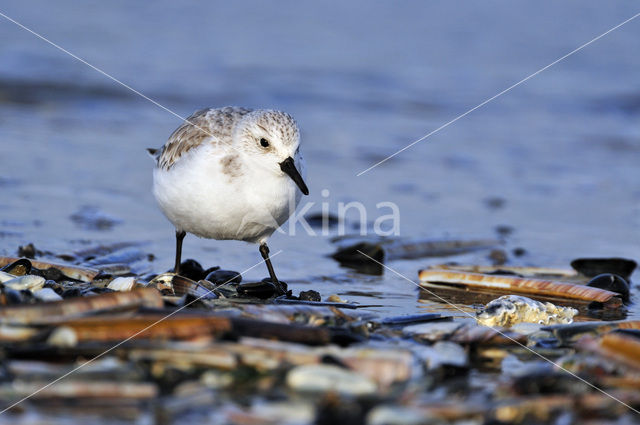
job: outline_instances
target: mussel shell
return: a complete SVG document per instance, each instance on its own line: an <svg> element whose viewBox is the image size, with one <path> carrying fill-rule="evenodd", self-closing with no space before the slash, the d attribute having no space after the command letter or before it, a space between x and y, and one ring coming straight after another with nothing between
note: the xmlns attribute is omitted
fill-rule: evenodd
<svg viewBox="0 0 640 425"><path fill-rule="evenodd" d="M264 281L258 282L249 282L238 285L237 290L239 295L247 297L252 297L256 298L265 299L272 297L276 294L276 286L272 283L268 281Z"/></svg>
<svg viewBox="0 0 640 425"><path fill-rule="evenodd" d="M22 259L17 260L12 263L8 264L0 269L0 271L5 271L3 272L9 273L15 276L21 276L25 275L30 274L32 267L31 261L25 258L20 258Z"/></svg>
<svg viewBox="0 0 640 425"><path fill-rule="evenodd" d="M205 278L206 274L202 266L196 260L188 259L180 264L180 275L184 277L193 281L197 281Z"/></svg>
<svg viewBox="0 0 640 425"><path fill-rule="evenodd" d="M608 273L615 274L628 281L630 277L638 264L633 260L621 258L580 258L572 261L571 266L581 274L590 278L601 274Z"/></svg>
<svg viewBox="0 0 640 425"><path fill-rule="evenodd" d="M211 271L204 279L216 285L229 284L237 284L241 283L242 279L241 274L235 271L227 270L218 270Z"/></svg>
<svg viewBox="0 0 640 425"><path fill-rule="evenodd" d="M628 302L630 293L630 285L626 280L619 276L614 274L608 273L604 273L596 276L587 283L587 286L594 287L607 290L621 294L623 300Z"/></svg>

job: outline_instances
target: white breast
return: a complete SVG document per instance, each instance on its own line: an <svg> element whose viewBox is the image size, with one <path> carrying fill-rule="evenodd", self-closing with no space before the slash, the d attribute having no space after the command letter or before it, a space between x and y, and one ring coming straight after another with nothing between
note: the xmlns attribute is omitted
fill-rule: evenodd
<svg viewBox="0 0 640 425"><path fill-rule="evenodd" d="M276 168L270 168L248 164L242 157L238 157L234 168L230 170L224 168L221 161L226 155L238 153L233 151L229 152L209 144L204 144L189 151L169 170L155 168L153 193L163 212L176 228L205 238L242 240L250 242L263 242L292 215L302 195L294 183L287 175L279 175Z"/></svg>

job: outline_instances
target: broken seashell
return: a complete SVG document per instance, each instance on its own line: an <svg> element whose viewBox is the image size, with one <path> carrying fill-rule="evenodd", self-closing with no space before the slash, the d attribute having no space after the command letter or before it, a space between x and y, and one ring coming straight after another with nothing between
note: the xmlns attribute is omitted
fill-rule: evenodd
<svg viewBox="0 0 640 425"><path fill-rule="evenodd" d="M128 291L132 290L135 286L136 282L134 277L117 277L108 284L107 288L111 289L115 291Z"/></svg>
<svg viewBox="0 0 640 425"><path fill-rule="evenodd" d="M33 275L24 275L4 282L4 286L18 291L23 290L27 290L36 291L44 287L45 281L44 277Z"/></svg>
<svg viewBox="0 0 640 425"><path fill-rule="evenodd" d="M543 303L526 297L513 295L508 295L497 298L486 305L486 307L476 317L479 324L492 327L496 326L509 327L522 322L544 324L544 325L557 324L568 324L573 322L573 317L579 312L575 309L570 307L559 307L549 302Z"/></svg>

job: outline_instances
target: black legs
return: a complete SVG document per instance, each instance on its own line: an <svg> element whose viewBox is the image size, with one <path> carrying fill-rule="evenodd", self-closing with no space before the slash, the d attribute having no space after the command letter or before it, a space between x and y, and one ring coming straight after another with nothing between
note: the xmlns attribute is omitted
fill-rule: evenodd
<svg viewBox="0 0 640 425"><path fill-rule="evenodd" d="M276 287L276 289L279 295L283 295L286 293L283 288L276 276L271 261L269 257L269 249L266 243L262 243L259 248L259 250L267 266L270 277L272 282Z"/></svg>
<svg viewBox="0 0 640 425"><path fill-rule="evenodd" d="M269 256L269 249L266 243L261 243L259 249L259 250L267 266L271 281L275 285L278 295L283 295L287 293L280 282L277 278ZM179 274L180 270L182 247L183 240L186 236L186 232L176 230L176 250L174 270L174 274Z"/></svg>
<svg viewBox="0 0 640 425"><path fill-rule="evenodd" d="M179 274L180 270L181 259L182 245L183 240L186 235L186 232L182 231L177 231L176 229L176 251L174 271L175 274Z"/></svg>

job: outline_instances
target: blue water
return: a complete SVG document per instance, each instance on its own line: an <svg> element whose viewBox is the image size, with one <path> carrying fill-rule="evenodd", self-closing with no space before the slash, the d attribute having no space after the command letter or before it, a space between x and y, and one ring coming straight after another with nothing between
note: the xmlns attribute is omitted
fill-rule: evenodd
<svg viewBox="0 0 640 425"><path fill-rule="evenodd" d="M358 173L639 12L640 4L625 1L395 2L268 3L264 2L61 2L3 0L0 11L183 117L202 107L230 105L283 109L295 116L301 127L314 212L326 201L334 212L339 202L361 201L371 222L382 213L375 204L387 201L398 204L401 214L400 228L402 237L490 238L500 224L515 228L504 249L526 248L525 257L510 257L510 263L562 267L578 256L640 256L640 18L634 20L360 177ZM161 146L181 120L8 21L0 17L0 254L14 254L17 246L33 241L37 248L66 253L94 243L128 240L151 241L148 250L156 255L153 270L162 271L172 266L173 230L157 208L150 192L152 163L143 149ZM281 277L299 289L315 288L325 296L334 293L354 301L385 305L377 311L393 313L420 311L416 287L388 272L382 277L362 276L340 268L328 255L334 249L326 237L308 236L300 229L295 236L277 235L270 241L272 252L284 251L273 260ZM187 237L184 255L205 263L243 271L260 260L256 247L242 243L210 241ZM86 230L68 218L86 204L122 220L109 231ZM420 268L450 259L394 261L388 264L414 281ZM484 252L453 258L460 262L489 264ZM267 276L260 266L247 274L247 280ZM488 208L488 199L503 200L500 208ZM374 298L352 293L369 292Z"/></svg>

